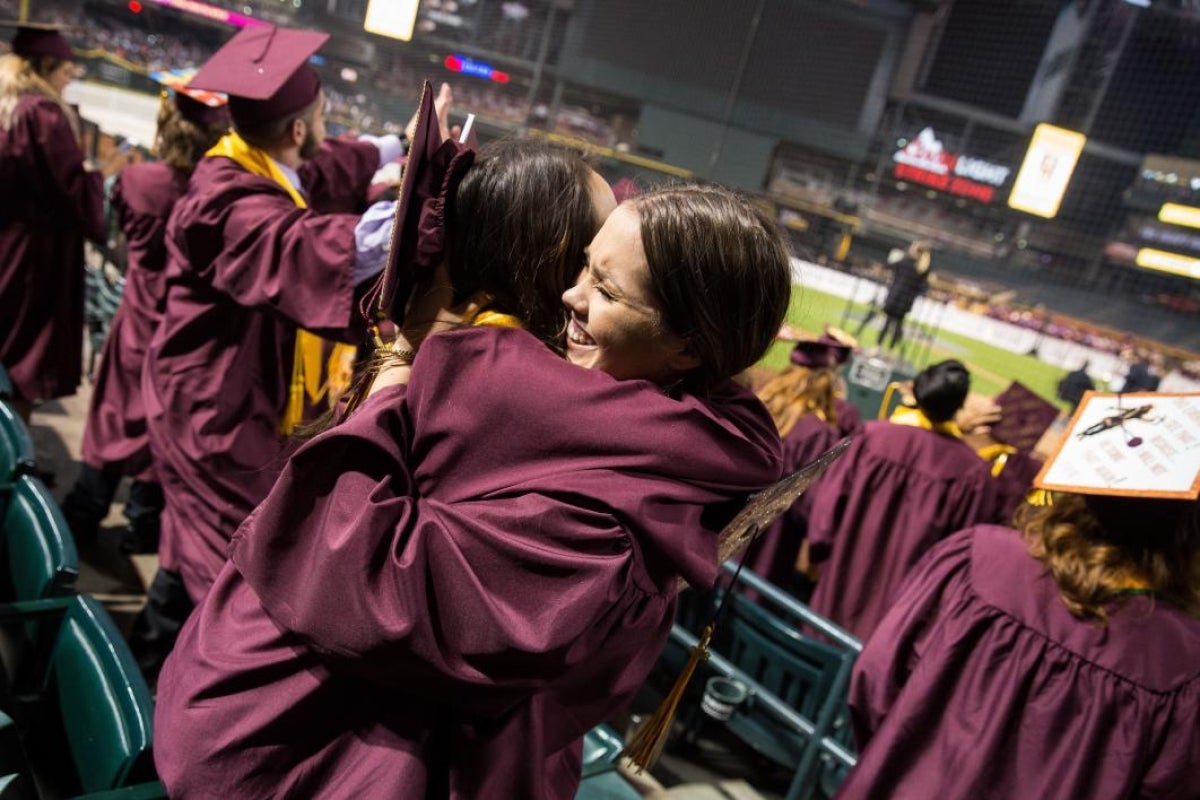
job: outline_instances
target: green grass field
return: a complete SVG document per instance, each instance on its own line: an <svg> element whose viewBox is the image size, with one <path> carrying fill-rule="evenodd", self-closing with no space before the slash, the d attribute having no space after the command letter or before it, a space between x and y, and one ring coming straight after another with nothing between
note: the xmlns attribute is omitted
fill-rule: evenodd
<svg viewBox="0 0 1200 800"><path fill-rule="evenodd" d="M940 331L937 335L926 361L924 357L925 346L911 348L910 353L917 358L916 369L947 358L956 358L966 363L972 373L972 390L989 396L997 394L1015 379L1048 400L1062 406L1055 396L1057 383L1067 370L1044 363L1033 356L1016 354L960 335ZM814 290L796 287L787 319L792 326L814 333L820 332L827 323L840 325L847 301L839 297ZM775 369L781 369L786 366L791 346L785 342L776 342L760 364ZM874 344L883 320L881 315L862 334L862 344L866 348ZM866 309L865 305L855 303L851 308L851 320L846 325L852 333ZM906 335L915 337L920 326L910 320L906 325Z"/></svg>

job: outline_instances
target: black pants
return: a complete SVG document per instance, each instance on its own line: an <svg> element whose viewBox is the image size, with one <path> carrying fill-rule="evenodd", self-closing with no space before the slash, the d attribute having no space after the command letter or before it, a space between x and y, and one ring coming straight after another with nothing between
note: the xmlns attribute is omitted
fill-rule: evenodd
<svg viewBox="0 0 1200 800"><path fill-rule="evenodd" d="M887 313L884 324L879 337L878 342L888 349L893 349L898 345L902 338L904 316L895 316ZM891 332L891 339L890 343L883 342Z"/></svg>
<svg viewBox="0 0 1200 800"><path fill-rule="evenodd" d="M63 503L63 512L77 541L84 543L95 541L101 523L108 513L122 478L120 474L108 472L83 464L78 479ZM157 551L161 513L165 504L161 485L156 482L133 480L124 512L129 524L129 535L122 540L121 549L126 552L153 553Z"/></svg>
<svg viewBox="0 0 1200 800"><path fill-rule="evenodd" d="M129 640L130 647L141 670L151 687L155 686L158 674L166 658L173 648L180 631L193 609L194 604L187 592L180 574L160 567L147 591L146 604L134 621Z"/></svg>

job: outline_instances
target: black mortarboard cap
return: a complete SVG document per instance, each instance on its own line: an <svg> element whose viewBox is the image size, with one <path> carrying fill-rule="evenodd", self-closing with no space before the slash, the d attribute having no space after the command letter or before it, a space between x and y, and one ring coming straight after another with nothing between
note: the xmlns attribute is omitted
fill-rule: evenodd
<svg viewBox="0 0 1200 800"><path fill-rule="evenodd" d="M74 61L72 47L62 34L63 26L43 23L8 21L2 21L0 27L15 27L17 31L11 42L12 49L15 54L27 59L35 57L48 56L63 61Z"/></svg>

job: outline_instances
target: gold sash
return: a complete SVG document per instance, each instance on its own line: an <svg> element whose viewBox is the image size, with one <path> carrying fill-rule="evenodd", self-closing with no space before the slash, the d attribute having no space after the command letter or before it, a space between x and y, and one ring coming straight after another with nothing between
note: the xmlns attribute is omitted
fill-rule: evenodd
<svg viewBox="0 0 1200 800"><path fill-rule="evenodd" d="M327 398L330 408L350 385L356 352L355 346L343 343L328 341L304 329L297 329L292 374L288 391L288 400L280 424L280 433L289 436L304 419L306 405L316 406ZM305 199L266 152L246 142L238 133L230 131L205 153L206 157L223 157L231 159L252 174L271 180L287 192L297 207L308 208ZM327 358L325 353L327 345L331 349Z"/></svg>
<svg viewBox="0 0 1200 800"><path fill-rule="evenodd" d="M1003 471L1010 457L1018 452L1016 448L1010 445L999 443L982 446L976 453L983 459L991 464L991 473L993 477L998 477Z"/></svg>
<svg viewBox="0 0 1200 800"><path fill-rule="evenodd" d="M934 422L927 417L921 409L901 406L894 411L889 419L892 424L904 425L929 430L958 439L963 439L963 434L957 423L952 420L944 422Z"/></svg>

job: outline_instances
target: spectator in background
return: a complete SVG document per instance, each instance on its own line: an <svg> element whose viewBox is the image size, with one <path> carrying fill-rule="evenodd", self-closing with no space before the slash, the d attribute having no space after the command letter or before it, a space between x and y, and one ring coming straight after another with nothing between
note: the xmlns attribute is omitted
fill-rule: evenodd
<svg viewBox="0 0 1200 800"><path fill-rule="evenodd" d="M1160 377L1156 372L1150 356L1140 353L1136 362L1128 369L1121 392L1152 392L1157 391L1160 383Z"/></svg>
<svg viewBox="0 0 1200 800"><path fill-rule="evenodd" d="M931 262L931 253L928 243L919 240L911 243L907 251L896 249L889 256L888 261L892 271L883 307L885 322L876 342L894 350L901 340L903 332L903 322L918 297L924 293L928 283L928 275ZM875 317L879 307L874 303L856 331L856 335L861 336L862 332ZM884 344L890 333L891 342Z"/></svg>
<svg viewBox="0 0 1200 800"><path fill-rule="evenodd" d="M895 349L902 339L904 321L918 297L924 294L928 284L931 255L929 243L915 240L904 255L892 264L893 273L883 308L886 319L878 340L889 350ZM884 344L890 333L890 342Z"/></svg>
<svg viewBox="0 0 1200 800"><path fill-rule="evenodd" d="M11 377L16 392L15 407L27 421L35 401L74 394L82 374L84 303L84 237L104 244L103 174L86 159L80 145L80 121L63 99L62 92L75 75L72 48L55 28L21 23L12 42L13 53L0 57L0 322L0 361Z"/></svg>
<svg viewBox="0 0 1200 800"><path fill-rule="evenodd" d="M125 512L131 528L121 547L126 552L157 552L159 524L163 503L162 490L153 474L141 385L146 349L161 318L166 292L165 224L176 202L186 191L190 175L201 158L228 130L229 118L223 99L204 103L182 90L164 94L158 114L155 151L160 161L126 166L117 177L110 197L115 221L124 236L126 252L125 288L94 381L82 446L82 467L75 485L63 502L63 511L78 542L94 540L124 475L134 476Z"/></svg>
<svg viewBox="0 0 1200 800"><path fill-rule="evenodd" d="M998 521L1003 506L988 464L966 443L954 419L966 400L971 376L963 364L952 359L928 367L914 379L915 407L900 407L889 421L869 421L850 447L812 490L814 494L808 528L811 556L818 565L819 576L811 606L862 639L869 635L889 606L890 599L914 563L941 538L972 524Z"/></svg>
<svg viewBox="0 0 1200 800"><path fill-rule="evenodd" d="M1070 411L1073 413L1087 391L1095 390L1095 385L1087 371L1090 364L1086 359L1080 367L1064 376L1057 385L1057 395L1060 400L1070 404Z"/></svg>

